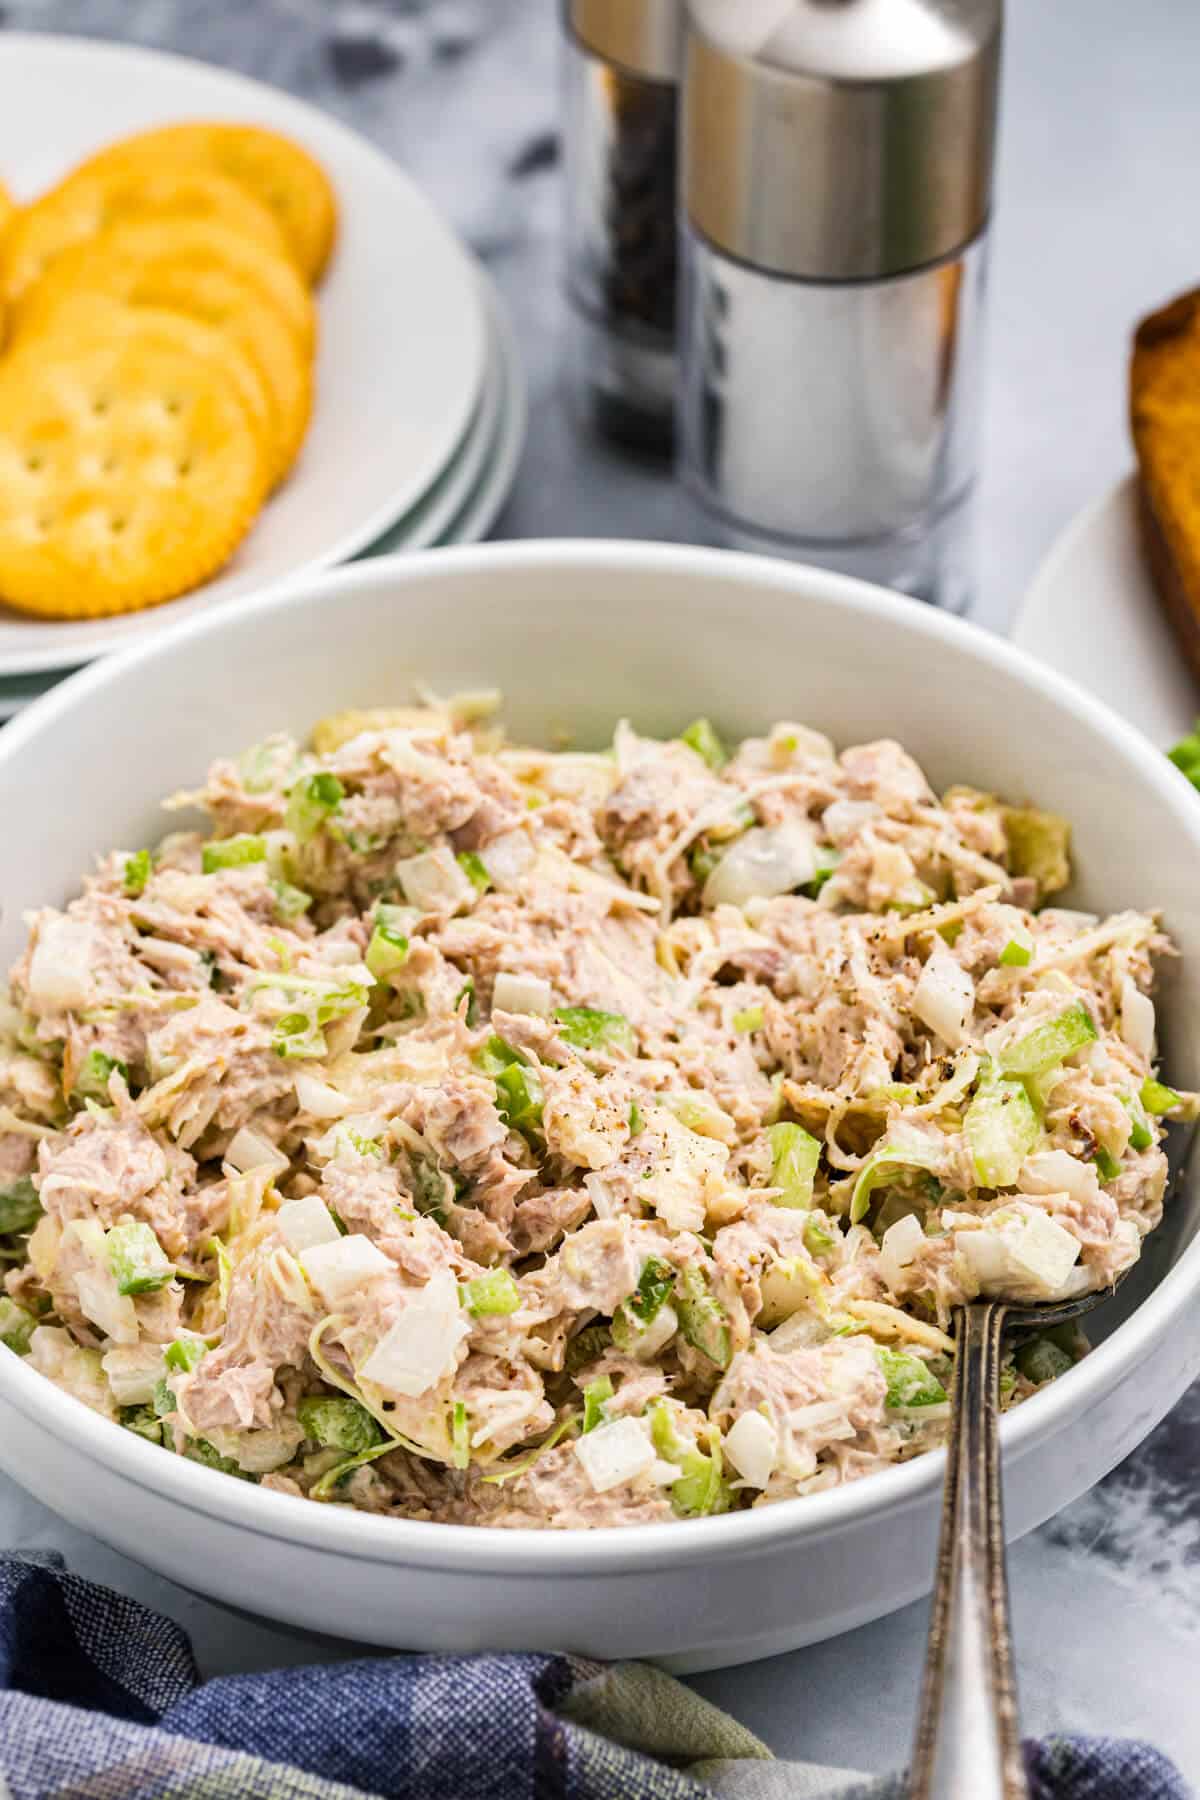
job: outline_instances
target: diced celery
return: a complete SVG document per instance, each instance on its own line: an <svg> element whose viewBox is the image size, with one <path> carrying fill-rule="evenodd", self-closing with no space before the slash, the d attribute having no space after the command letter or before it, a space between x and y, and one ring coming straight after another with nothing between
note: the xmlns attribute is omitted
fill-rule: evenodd
<svg viewBox="0 0 1200 1800"><path fill-rule="evenodd" d="M1139 1096L1142 1105L1147 1113L1159 1116L1168 1114L1182 1103L1182 1096L1174 1090L1152 1077L1147 1077L1142 1084Z"/></svg>
<svg viewBox="0 0 1200 1800"><path fill-rule="evenodd" d="M91 1050L83 1060L76 1076L73 1092L80 1098L107 1101L109 1097L108 1088L109 1077L116 1070L127 1083L130 1074L127 1065L120 1059L111 1057L98 1050Z"/></svg>
<svg viewBox="0 0 1200 1800"><path fill-rule="evenodd" d="M339 809L345 790L337 776L328 771L319 771L296 781L289 791L286 818L287 826L301 843L308 841Z"/></svg>
<svg viewBox="0 0 1200 1800"><path fill-rule="evenodd" d="M947 1399L946 1390L924 1361L910 1354L878 1346L877 1353L887 1385L886 1405L889 1409L918 1407L943 1403Z"/></svg>
<svg viewBox="0 0 1200 1800"><path fill-rule="evenodd" d="M1073 1366L1074 1359L1047 1335L1040 1335L1031 1339L1017 1350L1015 1357L1017 1367L1027 1379L1039 1385L1055 1379Z"/></svg>
<svg viewBox="0 0 1200 1800"><path fill-rule="evenodd" d="M1130 1095L1124 1098L1124 1104L1132 1122L1129 1142L1138 1151L1152 1147L1155 1142L1155 1135L1148 1121L1140 1098Z"/></svg>
<svg viewBox="0 0 1200 1800"><path fill-rule="evenodd" d="M458 852L457 861L478 893L483 895L492 885L491 878L481 857L474 851Z"/></svg>
<svg viewBox="0 0 1200 1800"><path fill-rule="evenodd" d="M1097 1145L1094 1162L1102 1181L1107 1182L1117 1179L1121 1172L1121 1164L1118 1158L1114 1156L1102 1145Z"/></svg>
<svg viewBox="0 0 1200 1800"><path fill-rule="evenodd" d="M495 1078L503 1071L521 1061L516 1053L499 1035L493 1034L472 1054L472 1061L482 1072Z"/></svg>
<svg viewBox="0 0 1200 1800"><path fill-rule="evenodd" d="M275 897L275 906L278 916L286 923L304 914L312 905L312 896L300 888L282 879L273 879L271 884Z"/></svg>
<svg viewBox="0 0 1200 1800"><path fill-rule="evenodd" d="M628 1125L631 1136L637 1136L643 1128L643 1122L641 1112L636 1099L630 1105L628 1119Z"/></svg>
<svg viewBox="0 0 1200 1800"><path fill-rule="evenodd" d="M1022 1083L997 1076L989 1066L980 1082L964 1118L964 1134L972 1156L976 1178L982 1187L996 1189L1014 1184L1025 1157L1038 1141L1041 1129L1035 1107Z"/></svg>
<svg viewBox="0 0 1200 1800"><path fill-rule="evenodd" d="M520 1306L520 1294L515 1279L507 1269L495 1269L460 1286L461 1299L469 1312L476 1317L511 1315Z"/></svg>
<svg viewBox="0 0 1200 1800"><path fill-rule="evenodd" d="M761 1029L764 1021L764 1010L762 1004L756 1004L735 1013L732 1018L732 1024L735 1030L740 1033L752 1033Z"/></svg>
<svg viewBox="0 0 1200 1800"><path fill-rule="evenodd" d="M866 1215L875 1189L893 1180L897 1171L908 1169L927 1169L937 1166L945 1156L945 1144L939 1141L914 1138L885 1140L877 1145L859 1171L852 1190L849 1215L852 1224L858 1224Z"/></svg>
<svg viewBox="0 0 1200 1800"><path fill-rule="evenodd" d="M818 1256L833 1248L834 1239L814 1218L809 1218L805 1224L804 1235L805 1246L811 1255Z"/></svg>
<svg viewBox="0 0 1200 1800"><path fill-rule="evenodd" d="M611 1379L607 1376L597 1378L587 1385L584 1391L584 1414L582 1431L585 1435L605 1421L607 1416L605 1403L613 1397L614 1391Z"/></svg>
<svg viewBox="0 0 1200 1800"><path fill-rule="evenodd" d="M456 1013L466 1001L466 1023L469 1028L474 1028L478 1020L478 1005L474 977L469 975L455 997L455 1007Z"/></svg>
<svg viewBox="0 0 1200 1800"><path fill-rule="evenodd" d="M729 1510L733 1500L732 1491L723 1476L720 1434L713 1426L708 1431L709 1453L690 1447L680 1438L675 1430L670 1408L665 1400L657 1400L650 1408L652 1442L661 1458L681 1468L682 1476L671 1485L673 1510L685 1517L715 1515Z"/></svg>
<svg viewBox="0 0 1200 1800"><path fill-rule="evenodd" d="M378 981L384 981L407 961L409 947L409 938L388 921L387 914L394 909L379 907L376 912L372 933L365 959L367 968Z"/></svg>
<svg viewBox="0 0 1200 1800"><path fill-rule="evenodd" d="M825 884L836 871L842 859L843 852L830 845L818 844L815 848L816 867L812 880L801 890L808 896L814 898L818 897Z"/></svg>
<svg viewBox="0 0 1200 1800"><path fill-rule="evenodd" d="M821 1149L820 1142L797 1123L781 1122L768 1127L766 1135L772 1152L772 1185L781 1190L775 1199L775 1204L789 1208L806 1209L812 1204L814 1178L819 1164Z"/></svg>
<svg viewBox="0 0 1200 1800"><path fill-rule="evenodd" d="M1094 1020L1081 999L1073 1003L1054 1019L1034 1028L1000 1053L999 1066L1002 1074L1024 1077L1041 1075L1064 1060L1068 1056L1096 1039L1097 1029Z"/></svg>
<svg viewBox="0 0 1200 1800"><path fill-rule="evenodd" d="M266 844L262 835L240 834L226 839L214 839L204 844L202 852L202 869L205 874L215 873L223 869L239 867L265 861L267 855Z"/></svg>
<svg viewBox="0 0 1200 1800"><path fill-rule="evenodd" d="M119 1421L124 1428L152 1443L161 1445L163 1438L162 1422L151 1405L121 1407L119 1414Z"/></svg>
<svg viewBox="0 0 1200 1800"><path fill-rule="evenodd" d="M141 1221L113 1226L106 1234L105 1243L108 1262L120 1294L124 1296L147 1294L158 1291L170 1281L174 1273L174 1265L166 1256L155 1233L149 1225Z"/></svg>
<svg viewBox="0 0 1200 1800"><path fill-rule="evenodd" d="M512 1063L494 1076L497 1092L497 1108L501 1116L512 1129L526 1134L541 1128L543 1108L543 1092L540 1080L532 1069L518 1063Z"/></svg>
<svg viewBox="0 0 1200 1800"><path fill-rule="evenodd" d="M197 1366L207 1352L208 1346L200 1337L176 1339L164 1351L164 1363L167 1369L179 1372L189 1372Z"/></svg>
<svg viewBox="0 0 1200 1800"><path fill-rule="evenodd" d="M32 1178L26 1175L19 1177L0 1190L0 1237L28 1232L33 1228L43 1211Z"/></svg>
<svg viewBox="0 0 1200 1800"><path fill-rule="evenodd" d="M728 754L720 737L708 719L702 717L693 721L680 735L680 739L701 757L710 769L718 772L728 762Z"/></svg>
<svg viewBox="0 0 1200 1800"><path fill-rule="evenodd" d="M451 1432L452 1456L452 1466L461 1470L468 1468L470 1463L470 1425L466 1406L464 1402L456 1401L453 1406Z"/></svg>
<svg viewBox="0 0 1200 1800"><path fill-rule="evenodd" d="M349 1396L312 1395L303 1397L297 1402L297 1419L307 1438L321 1446L355 1454L382 1441L384 1435L378 1423L366 1409Z"/></svg>
<svg viewBox="0 0 1200 1800"><path fill-rule="evenodd" d="M123 871L123 891L129 897L134 898L140 896L144 890L152 872L152 859L151 852L144 848L126 858Z"/></svg>
<svg viewBox="0 0 1200 1800"><path fill-rule="evenodd" d="M731 1357L731 1336L725 1313L710 1291L704 1272L694 1264L683 1271L679 1278L675 1303L682 1334L689 1343L721 1368L727 1368Z"/></svg>
<svg viewBox="0 0 1200 1800"><path fill-rule="evenodd" d="M0 1343L22 1357L28 1352L31 1335L38 1322L33 1315L6 1295L0 1295Z"/></svg>
<svg viewBox="0 0 1200 1800"><path fill-rule="evenodd" d="M630 1022L623 1015L588 1007L558 1007L553 1015L559 1027L559 1035L569 1044L582 1050L595 1049L619 1048L631 1054L636 1052L637 1040Z"/></svg>
<svg viewBox="0 0 1200 1800"><path fill-rule="evenodd" d="M1033 959L1033 947L1031 942L1024 942L1014 936L1008 940L999 956L999 965L1005 967L1027 967Z"/></svg>

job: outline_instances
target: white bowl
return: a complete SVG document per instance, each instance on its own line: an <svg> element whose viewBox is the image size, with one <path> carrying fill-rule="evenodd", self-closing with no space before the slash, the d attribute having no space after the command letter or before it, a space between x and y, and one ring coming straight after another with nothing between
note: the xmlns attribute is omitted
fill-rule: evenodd
<svg viewBox="0 0 1200 1800"><path fill-rule="evenodd" d="M69 681L0 733L0 809L8 852L0 879L0 948L6 964L20 947L23 908L68 897L93 853L153 836L159 796L196 779L210 758L284 726L300 732L330 708L406 698L415 677L441 690L499 684L514 733L539 741L569 725L580 741L606 742L618 715L665 733L703 712L732 737L786 716L810 722L843 744L892 734L921 760L935 784L958 780L1037 800L1074 820L1081 905L1160 905L1184 956L1169 974L1161 1006L1170 1077L1195 1086L1200 1064L1200 799L1165 758L1096 702L1000 641L917 604L832 575L703 549L581 542L504 545L413 556L344 569L174 629ZM773 1654L856 1626L928 1590L944 1460L936 1453L818 1496L715 1519L575 1533L514 1532L392 1521L261 1491L164 1453L95 1415L10 1355L0 1353L0 1465L51 1507L153 1569L223 1601L318 1631L409 1649L539 1648L649 1658L692 1671ZM1194 1182L1176 1202L1111 1311L1117 1326L1088 1359L1003 1421L1009 1531L1020 1535L1078 1495L1132 1449L1200 1371L1200 1195Z"/></svg>

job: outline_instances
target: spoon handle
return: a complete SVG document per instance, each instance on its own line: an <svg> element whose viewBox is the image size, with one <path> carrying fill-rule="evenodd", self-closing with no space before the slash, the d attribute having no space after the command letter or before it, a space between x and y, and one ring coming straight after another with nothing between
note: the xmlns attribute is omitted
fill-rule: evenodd
<svg viewBox="0 0 1200 1800"><path fill-rule="evenodd" d="M979 1302L958 1311L953 1404L936 1575L922 1695L911 1772L910 1800L1029 1800L1019 1737L1008 1605L998 1439L1000 1353L1005 1308L1002 1303Z"/></svg>

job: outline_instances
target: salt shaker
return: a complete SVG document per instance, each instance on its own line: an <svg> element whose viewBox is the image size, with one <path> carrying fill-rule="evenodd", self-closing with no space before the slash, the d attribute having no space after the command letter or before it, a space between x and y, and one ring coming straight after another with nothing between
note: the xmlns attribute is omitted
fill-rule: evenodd
<svg viewBox="0 0 1200 1800"><path fill-rule="evenodd" d="M982 327L1003 0L690 0L683 77L681 148L680 464L683 476L721 542L826 565L962 611L970 599Z"/></svg>
<svg viewBox="0 0 1200 1800"><path fill-rule="evenodd" d="M566 242L572 388L589 420L610 437L654 455L668 455L672 446L675 403L677 100L684 0L562 0L565 31Z"/></svg>

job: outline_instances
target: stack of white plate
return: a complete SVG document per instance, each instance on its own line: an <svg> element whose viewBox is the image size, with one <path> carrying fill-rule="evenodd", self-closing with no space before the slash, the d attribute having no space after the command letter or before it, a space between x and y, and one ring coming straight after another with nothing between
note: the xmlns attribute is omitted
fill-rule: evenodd
<svg viewBox="0 0 1200 1800"><path fill-rule="evenodd" d="M8 717L67 672L176 620L350 557L475 541L488 533L512 485L526 432L526 391L512 336L492 282L400 169L370 144L321 112L267 86L181 57L89 41L5 33L0 70L0 178L21 198L30 198L102 144L152 125L203 117L259 123L294 136L322 161L338 192L342 228L330 270L319 292L320 338L314 418L299 464L230 565L201 589L160 607L110 620L44 621L0 606L0 718Z"/></svg>

